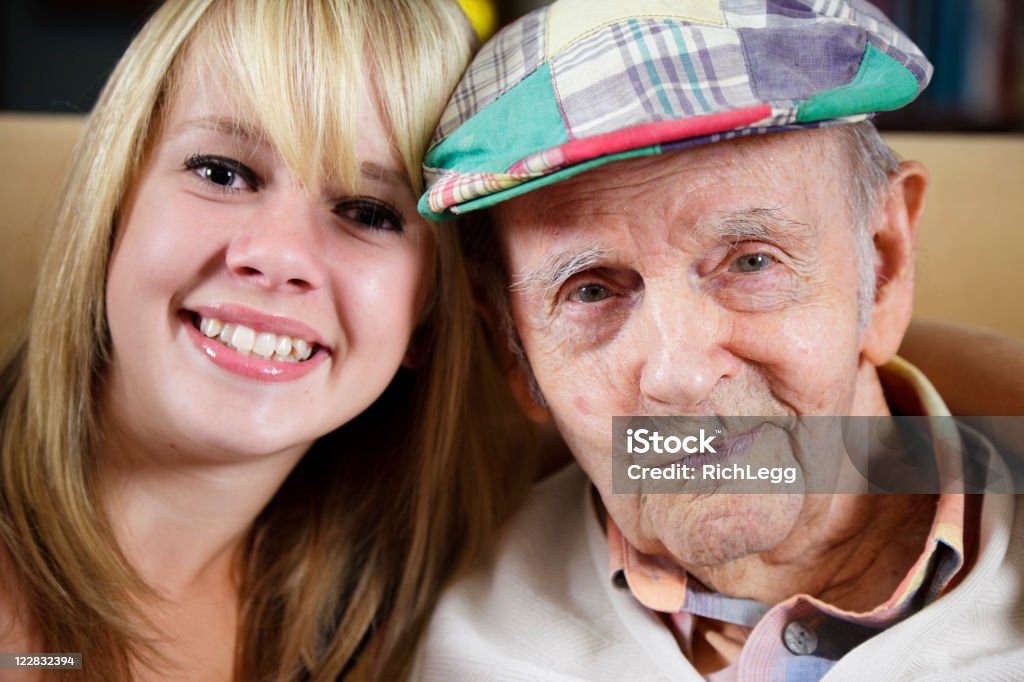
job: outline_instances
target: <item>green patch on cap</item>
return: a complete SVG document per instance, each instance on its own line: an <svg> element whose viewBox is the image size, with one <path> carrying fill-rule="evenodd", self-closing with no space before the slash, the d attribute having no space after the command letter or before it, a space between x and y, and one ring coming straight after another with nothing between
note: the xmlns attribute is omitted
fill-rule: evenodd
<svg viewBox="0 0 1024 682"><path fill-rule="evenodd" d="M513 89L506 93L460 126L455 132L428 153L424 163L427 167L455 169L462 173L486 172L500 173L527 156L565 143L568 138L553 89L549 63L545 63ZM503 144L493 144L498 140L504 140Z"/></svg>
<svg viewBox="0 0 1024 682"><path fill-rule="evenodd" d="M861 64L853 80L849 83L818 94L802 102L798 107L797 124L850 116L856 114L898 109L913 100L920 90L920 85L915 77L907 68L868 42Z"/></svg>

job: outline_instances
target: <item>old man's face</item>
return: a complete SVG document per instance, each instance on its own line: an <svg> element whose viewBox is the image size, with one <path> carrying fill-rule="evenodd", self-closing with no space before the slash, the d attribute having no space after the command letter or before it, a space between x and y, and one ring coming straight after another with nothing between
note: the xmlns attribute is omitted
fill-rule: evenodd
<svg viewBox="0 0 1024 682"><path fill-rule="evenodd" d="M874 374L870 356L888 353L892 340L858 325L858 248L841 170L846 162L830 130L774 135L712 144L671 154L612 163L498 206L495 217L512 287L512 315L541 393L561 432L626 537L641 551L671 557L685 565L715 564L776 546L813 502L792 495L613 495L610 448L613 415L835 415L883 413L884 401L865 378Z"/></svg>

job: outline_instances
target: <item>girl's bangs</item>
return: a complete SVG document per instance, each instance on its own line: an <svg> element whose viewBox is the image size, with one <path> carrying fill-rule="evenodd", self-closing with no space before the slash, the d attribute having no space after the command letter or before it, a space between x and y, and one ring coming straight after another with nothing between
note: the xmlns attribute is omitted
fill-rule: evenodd
<svg viewBox="0 0 1024 682"><path fill-rule="evenodd" d="M359 180L358 162L354 154L359 107L371 97L363 85L370 79L361 44L362 34L346 13L335 14L331 8L315 2L241 2L213 4L193 36L178 67L179 77L191 77L202 87L212 87L201 78L201 70L208 68L225 75L214 87L233 87L229 100L243 111L231 112L237 120L251 122L276 150L297 180L305 188L339 187L357 188Z"/></svg>

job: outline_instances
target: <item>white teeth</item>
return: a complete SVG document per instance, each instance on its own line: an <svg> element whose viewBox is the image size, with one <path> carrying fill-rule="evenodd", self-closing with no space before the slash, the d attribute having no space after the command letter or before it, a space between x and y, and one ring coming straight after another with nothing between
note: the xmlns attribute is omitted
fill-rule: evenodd
<svg viewBox="0 0 1024 682"><path fill-rule="evenodd" d="M307 359L310 355L312 350L310 344L301 339L294 339L292 343L294 353L300 361Z"/></svg>
<svg viewBox="0 0 1024 682"><path fill-rule="evenodd" d="M200 328L201 332L206 336L212 338L218 336L223 328L223 323L219 320L215 318L207 318L203 317L201 321Z"/></svg>
<svg viewBox="0 0 1024 682"><path fill-rule="evenodd" d="M292 339L287 336L279 336L274 350L276 354L284 357L288 356L292 349Z"/></svg>
<svg viewBox="0 0 1024 682"><path fill-rule="evenodd" d="M274 354L277 337L273 334L264 332L257 335L251 351L257 355L261 356L265 358L269 358Z"/></svg>
<svg viewBox="0 0 1024 682"><path fill-rule="evenodd" d="M209 338L215 338L244 355L255 356L280 362L300 362L309 358L314 346L307 341L285 335L278 336L269 332L259 332L246 326L232 323L225 323L218 319L199 316L199 330Z"/></svg>
<svg viewBox="0 0 1024 682"><path fill-rule="evenodd" d="M238 325L235 330L230 343L241 352L246 353L252 350L255 340L255 331L243 325Z"/></svg>
<svg viewBox="0 0 1024 682"><path fill-rule="evenodd" d="M237 325L230 323L225 324L219 336L220 341L226 344L230 344L232 341L233 335Z"/></svg>

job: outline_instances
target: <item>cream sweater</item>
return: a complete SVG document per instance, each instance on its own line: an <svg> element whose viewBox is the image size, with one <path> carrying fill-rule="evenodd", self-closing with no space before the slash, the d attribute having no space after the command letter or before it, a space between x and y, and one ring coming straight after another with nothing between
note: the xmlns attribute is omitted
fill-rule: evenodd
<svg viewBox="0 0 1024 682"><path fill-rule="evenodd" d="M526 505L507 526L494 561L457 581L442 599L418 653L414 680L609 680L703 680L680 652L668 629L629 595L615 590L608 578L607 542L594 513L587 478L574 464L537 485ZM982 503L978 558L967 577L951 592L904 621L875 636L841 659L824 680L1024 680L1024 502L1019 495L987 494Z"/></svg>

